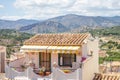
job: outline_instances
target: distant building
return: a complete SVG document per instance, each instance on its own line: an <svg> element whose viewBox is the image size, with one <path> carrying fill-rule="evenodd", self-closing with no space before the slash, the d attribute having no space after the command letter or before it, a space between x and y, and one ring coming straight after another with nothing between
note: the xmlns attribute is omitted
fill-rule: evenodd
<svg viewBox="0 0 120 80"><path fill-rule="evenodd" d="M0 46L0 73L4 73L5 71L5 60L6 56L5 58L6 54L6 47L2 46Z"/></svg>
<svg viewBox="0 0 120 80"><path fill-rule="evenodd" d="M102 50L100 50L99 53L99 57L105 57L110 56L106 54L106 51Z"/></svg>

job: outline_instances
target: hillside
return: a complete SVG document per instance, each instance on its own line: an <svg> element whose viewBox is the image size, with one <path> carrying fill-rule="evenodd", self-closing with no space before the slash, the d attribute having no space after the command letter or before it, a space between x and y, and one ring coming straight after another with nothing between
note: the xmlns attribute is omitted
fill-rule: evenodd
<svg viewBox="0 0 120 80"><path fill-rule="evenodd" d="M29 32L33 31L32 33L50 33L53 32L51 33L67 32L80 32L84 30L85 32L88 29L94 29L99 28L110 27L120 25L120 18L119 16L115 17L104 17L96 16L98 17L88 16L83 16L71 14L68 15L60 16L46 20L45 21L30 25L26 26L24 26L19 29L20 31Z"/></svg>
<svg viewBox="0 0 120 80"><path fill-rule="evenodd" d="M0 45L6 46L7 48L7 57L11 56L9 55L15 52L19 51L21 45L23 44L24 40L25 40L33 36L33 35L26 33L22 33L14 30L6 29L0 29Z"/></svg>
<svg viewBox="0 0 120 80"><path fill-rule="evenodd" d="M52 33L67 32L80 32L84 30L85 32L88 29L90 29L102 28L106 27L119 26L120 24L120 16L109 17L95 16L85 16L72 14L68 14L66 15L60 16L48 19L43 21L34 20L28 19L30 20L22 19L14 21L8 20L0 20L0 29L15 29L23 32L34 33Z"/></svg>
<svg viewBox="0 0 120 80"><path fill-rule="evenodd" d="M65 32L69 30L65 27L65 26L60 23L51 21L43 21L45 22L41 22L27 26L22 27L18 30L20 31L29 33L33 32L31 33L52 33Z"/></svg>
<svg viewBox="0 0 120 80"><path fill-rule="evenodd" d="M115 26L110 28L96 29L92 30L88 30L94 37L97 36L99 37L100 41L101 42L103 42L99 45L104 45L102 44L106 43L110 41L117 42L119 45L120 43L120 26ZM108 47L108 46L107 45L107 47ZM102 50L102 47L101 48Z"/></svg>
<svg viewBox="0 0 120 80"><path fill-rule="evenodd" d="M112 36L112 35L116 36L120 36L120 26L113 26L115 27L107 28L97 29L89 30L90 33L95 36Z"/></svg>
<svg viewBox="0 0 120 80"><path fill-rule="evenodd" d="M40 21L35 20L31 20L22 19L14 21L8 20L0 20L0 29L19 29L20 27L32 24L39 22Z"/></svg>
<svg viewBox="0 0 120 80"><path fill-rule="evenodd" d="M75 28L76 27L80 27L81 25L81 27L85 26L90 27L108 27L116 25L119 25L120 23L120 17L119 16L115 17L107 17L95 16L97 17L93 16L84 16L72 14L68 14L68 15L56 17L51 19L49 19L49 21L53 21L58 22L62 24L67 27Z"/></svg>
<svg viewBox="0 0 120 80"><path fill-rule="evenodd" d="M99 29L89 30L90 33L94 36L99 36L100 42L99 40L100 44L99 42L100 50L105 51L107 56L105 57L100 57L100 61L98 62L103 63L105 61L120 61L120 26L116 26L114 27L109 28Z"/></svg>

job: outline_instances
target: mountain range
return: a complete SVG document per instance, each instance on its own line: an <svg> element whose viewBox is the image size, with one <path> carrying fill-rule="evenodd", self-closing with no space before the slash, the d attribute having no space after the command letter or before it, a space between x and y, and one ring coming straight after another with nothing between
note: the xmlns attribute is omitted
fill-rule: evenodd
<svg viewBox="0 0 120 80"><path fill-rule="evenodd" d="M23 26L25 26L37 23L38 22L40 21L34 20L20 19L15 21L9 20L4 20L0 19L0 29L18 29L22 27Z"/></svg>
<svg viewBox="0 0 120 80"><path fill-rule="evenodd" d="M66 32L80 32L84 30L89 29L102 28L106 27L119 26L120 24L120 16L109 17L93 16L84 16L72 14L67 14L69 15L60 16L48 19L43 21L31 20L22 20L12 21L8 21L0 20L0 28L3 28L16 29L23 32L34 33L51 33Z"/></svg>

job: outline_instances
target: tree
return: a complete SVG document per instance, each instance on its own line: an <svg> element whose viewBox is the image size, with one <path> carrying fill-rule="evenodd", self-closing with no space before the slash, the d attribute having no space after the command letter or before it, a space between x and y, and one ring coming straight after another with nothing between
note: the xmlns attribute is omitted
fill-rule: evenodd
<svg viewBox="0 0 120 80"><path fill-rule="evenodd" d="M120 43L117 47L117 49L120 49Z"/></svg>

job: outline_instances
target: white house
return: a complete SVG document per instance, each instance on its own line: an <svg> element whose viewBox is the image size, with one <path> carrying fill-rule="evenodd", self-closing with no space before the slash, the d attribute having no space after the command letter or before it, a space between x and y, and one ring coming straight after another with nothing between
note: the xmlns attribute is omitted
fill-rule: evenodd
<svg viewBox="0 0 120 80"><path fill-rule="evenodd" d="M23 46L21 47L21 51L25 53L26 54L26 58L28 58L26 62L26 63L29 62L34 63L34 68L40 68L44 66L47 72L48 71L53 71L53 64L55 64L58 68L63 69L68 69L73 70L71 69L76 69L80 68L81 69L80 78L83 80L92 80L94 73L98 73L98 49L99 51L98 44L98 40L93 38L90 34L84 33L86 34L70 34L65 33L61 34L40 34L36 35L33 37L25 41Z"/></svg>

